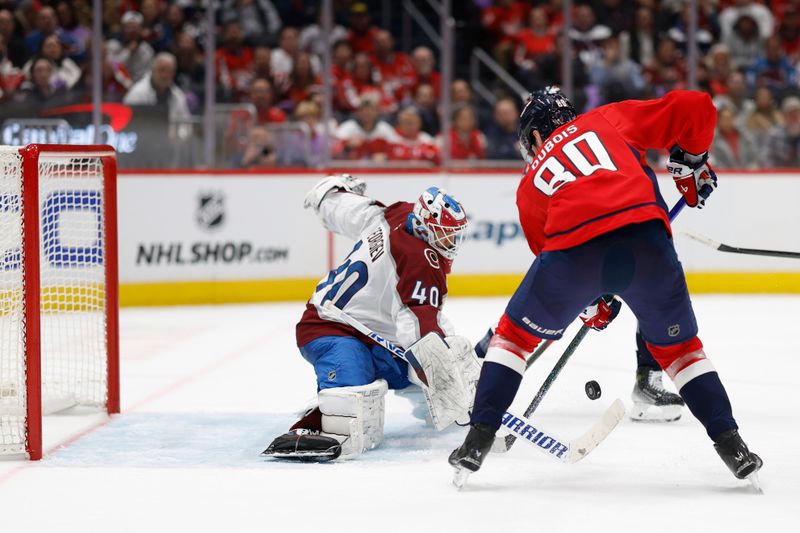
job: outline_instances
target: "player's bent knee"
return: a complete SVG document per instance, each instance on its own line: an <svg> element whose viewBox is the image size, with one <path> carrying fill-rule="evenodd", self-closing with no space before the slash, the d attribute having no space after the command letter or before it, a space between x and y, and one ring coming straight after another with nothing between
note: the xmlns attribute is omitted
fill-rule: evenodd
<svg viewBox="0 0 800 533"><path fill-rule="evenodd" d="M355 455L376 447L383 439L385 396L388 390L388 386L385 380L380 379L366 385L334 388L321 390L318 395L319 407L322 414L322 434L336 438L342 443L342 456Z"/></svg>
<svg viewBox="0 0 800 533"><path fill-rule="evenodd" d="M647 343L648 348L655 359L673 381L678 391L691 380L704 374L715 371L713 365L704 352L702 342L696 336L688 341L670 346L657 346Z"/></svg>

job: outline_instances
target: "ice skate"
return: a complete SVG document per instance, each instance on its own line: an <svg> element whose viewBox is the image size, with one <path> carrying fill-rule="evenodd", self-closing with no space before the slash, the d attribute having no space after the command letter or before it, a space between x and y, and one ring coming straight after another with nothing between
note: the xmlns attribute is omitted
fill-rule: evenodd
<svg viewBox="0 0 800 533"><path fill-rule="evenodd" d="M762 459L756 454L750 451L735 428L725 432L718 436L715 440L714 448L733 474L739 479L746 479L750 481L756 491L762 493L757 473L763 465Z"/></svg>
<svg viewBox="0 0 800 533"><path fill-rule="evenodd" d="M456 470L453 480L453 484L459 489L463 487L470 474L479 470L484 459L491 449L494 442L495 431L482 423L471 426L463 444L449 455L449 462Z"/></svg>
<svg viewBox="0 0 800 533"><path fill-rule="evenodd" d="M662 383L662 371L648 367L642 366L637 369L636 380L631 396L633 403L633 407L630 413L630 418L635 421L654 422L672 422L680 419L682 409L685 404L680 396L665 389Z"/></svg>
<svg viewBox="0 0 800 533"><path fill-rule="evenodd" d="M272 442L262 454L267 457L282 459L291 459L303 461L320 462L336 459L341 455L342 447L339 441L334 438L322 435L317 430L301 429L294 429L276 438Z"/></svg>

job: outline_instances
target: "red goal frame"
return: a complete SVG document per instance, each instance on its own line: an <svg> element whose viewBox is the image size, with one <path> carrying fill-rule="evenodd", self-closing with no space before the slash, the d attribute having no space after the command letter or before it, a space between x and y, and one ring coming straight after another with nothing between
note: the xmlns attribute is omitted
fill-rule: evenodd
<svg viewBox="0 0 800 533"><path fill-rule="evenodd" d="M107 393L107 412L111 414L120 413L119 364L118 273L116 162L116 153L112 146L104 145L31 144L19 150L22 160L23 270L24 308L23 312L26 371L26 450L31 461L42 459L42 404L41 359L39 221L39 162L41 157L51 155L99 158L103 164L103 233L105 237L104 266L106 305Z"/></svg>

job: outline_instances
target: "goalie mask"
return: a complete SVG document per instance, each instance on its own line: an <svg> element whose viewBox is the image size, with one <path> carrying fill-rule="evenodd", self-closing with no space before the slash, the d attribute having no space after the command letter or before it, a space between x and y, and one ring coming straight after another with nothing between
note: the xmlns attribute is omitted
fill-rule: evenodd
<svg viewBox="0 0 800 533"><path fill-rule="evenodd" d="M409 231L415 236L426 242L444 257L452 261L457 254L460 246L466 236L467 220L466 214L461 204L444 190L437 187L430 187L423 192L414 205L413 211L409 216Z"/></svg>
<svg viewBox="0 0 800 533"><path fill-rule="evenodd" d="M561 93L559 87L549 86L544 89L530 93L520 116L518 131L519 149L524 160L530 164L535 153L533 153L532 138L533 131L538 131L544 142L555 130L576 118L577 114L571 102Z"/></svg>

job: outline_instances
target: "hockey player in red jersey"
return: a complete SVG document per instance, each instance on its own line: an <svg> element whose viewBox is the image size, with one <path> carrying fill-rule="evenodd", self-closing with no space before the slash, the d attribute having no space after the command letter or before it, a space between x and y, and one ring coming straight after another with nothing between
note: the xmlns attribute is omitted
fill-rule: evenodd
<svg viewBox="0 0 800 533"><path fill-rule="evenodd" d="M307 194L304 207L314 209L327 229L357 242L342 264L320 280L297 327L297 344L304 359L313 365L317 379L318 399L289 432L276 438L264 453L277 458L324 460L355 455L379 445L383 437L384 399L387 389L402 390L421 384L405 362L352 327L326 307L332 305L393 344L408 348L426 371L428 382L422 389L430 418L438 430L458 420L466 424L480 367L468 339L457 336L441 310L447 295L447 275L468 227L466 212L457 200L438 187L427 188L414 203L400 202L385 206L363 194L366 184L348 174L324 178Z"/></svg>
<svg viewBox="0 0 800 533"><path fill-rule="evenodd" d="M516 196L523 231L536 258L505 310L485 355L466 441L449 456L453 467L478 471L492 444L502 416L512 402L520 384L527 358L543 339L558 339L577 315L593 329L602 329L615 317L620 305L616 298L610 305L601 295L616 294L626 302L639 321L641 335L660 366L670 376L694 416L703 424L719 455L737 478L746 478L761 468L762 460L749 450L738 433L728 396L697 335L697 327L682 268L673 245L667 207L660 194L653 171L645 164L644 151L651 148L671 150L667 168L688 206L702 208L716 185L716 176L706 161L716 122L716 113L708 95L690 91L674 91L659 100L622 102L603 106L578 117L569 100L554 88L533 93L520 117L519 140L527 165Z"/></svg>

